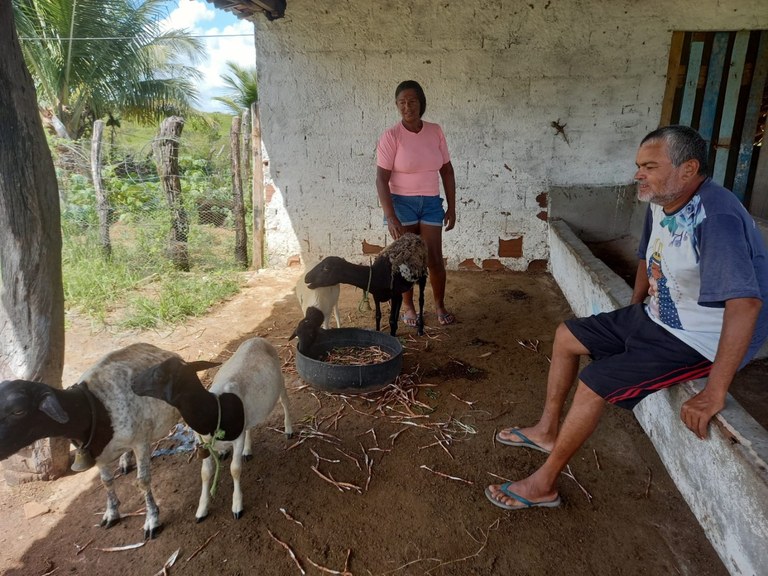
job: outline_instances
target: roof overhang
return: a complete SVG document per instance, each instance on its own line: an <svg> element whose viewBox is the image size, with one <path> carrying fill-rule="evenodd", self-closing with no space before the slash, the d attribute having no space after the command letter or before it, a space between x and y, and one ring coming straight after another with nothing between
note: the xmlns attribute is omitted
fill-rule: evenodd
<svg viewBox="0 0 768 576"><path fill-rule="evenodd" d="M206 0L210 3L221 9L229 11L239 18L254 21L258 15L263 14L270 21L284 16L287 4L286 0Z"/></svg>

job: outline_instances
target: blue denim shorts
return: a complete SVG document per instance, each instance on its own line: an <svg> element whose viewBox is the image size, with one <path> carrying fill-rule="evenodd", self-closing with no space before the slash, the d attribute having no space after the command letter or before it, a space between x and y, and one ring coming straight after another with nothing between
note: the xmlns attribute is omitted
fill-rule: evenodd
<svg viewBox="0 0 768 576"><path fill-rule="evenodd" d="M632 409L644 398L655 391L689 380L707 377L713 364L698 352L671 334L648 317L642 304L635 304L621 309L584 318L566 320L565 324L571 332L589 351L592 361L579 373L579 379L597 394L609 402L623 408Z"/></svg>
<svg viewBox="0 0 768 576"><path fill-rule="evenodd" d="M443 226L445 213L443 207L443 199L439 196L408 196L393 194L391 196L395 213L400 222L404 226L408 226L420 223L428 225ZM384 222L386 226L386 218Z"/></svg>

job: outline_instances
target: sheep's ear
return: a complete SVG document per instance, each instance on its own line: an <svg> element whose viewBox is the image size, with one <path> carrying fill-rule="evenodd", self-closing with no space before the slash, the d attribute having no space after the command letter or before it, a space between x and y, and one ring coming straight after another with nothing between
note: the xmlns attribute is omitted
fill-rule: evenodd
<svg viewBox="0 0 768 576"><path fill-rule="evenodd" d="M64 410L54 394L46 393L43 396L38 407L42 412L55 421L62 424L69 422L69 416Z"/></svg>
<svg viewBox="0 0 768 576"><path fill-rule="evenodd" d="M134 393L140 396L147 396L159 399L170 403L172 396L173 382L181 364L176 358L170 358L158 364L150 367L135 375L132 381L131 387Z"/></svg>
<svg viewBox="0 0 768 576"><path fill-rule="evenodd" d="M187 364L194 372L198 372L210 369L221 365L221 362L199 361L194 361L192 362L188 362Z"/></svg>
<svg viewBox="0 0 768 576"><path fill-rule="evenodd" d="M297 327L293 332L289 338L289 341L297 337L298 325Z"/></svg>

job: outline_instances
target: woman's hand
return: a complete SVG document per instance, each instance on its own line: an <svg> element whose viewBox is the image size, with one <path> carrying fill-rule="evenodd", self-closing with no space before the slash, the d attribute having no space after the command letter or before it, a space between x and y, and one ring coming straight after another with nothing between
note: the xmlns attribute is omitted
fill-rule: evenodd
<svg viewBox="0 0 768 576"><path fill-rule="evenodd" d="M444 218L445 230L446 231L453 229L456 222L456 216L454 207L450 207L446 209Z"/></svg>
<svg viewBox="0 0 768 576"><path fill-rule="evenodd" d="M404 234L405 230L397 217L398 216L387 216L386 220L389 232L393 239L396 240Z"/></svg>

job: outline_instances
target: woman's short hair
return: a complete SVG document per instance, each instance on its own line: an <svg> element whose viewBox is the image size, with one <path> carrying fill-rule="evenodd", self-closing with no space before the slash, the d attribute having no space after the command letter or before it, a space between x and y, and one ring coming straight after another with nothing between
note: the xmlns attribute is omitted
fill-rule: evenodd
<svg viewBox="0 0 768 576"><path fill-rule="evenodd" d="M395 93L396 99L402 91L409 89L414 90L420 103L420 118L425 113L426 107L426 98L423 89L419 83L413 80L407 80L400 83L397 87Z"/></svg>
<svg viewBox="0 0 768 576"><path fill-rule="evenodd" d="M699 161L698 175L706 175L708 170L708 155L706 142L698 132L692 128L682 125L671 125L658 128L650 133L642 140L641 145L647 142L661 140L666 142L669 157L673 166L678 167L687 161L693 159Z"/></svg>

